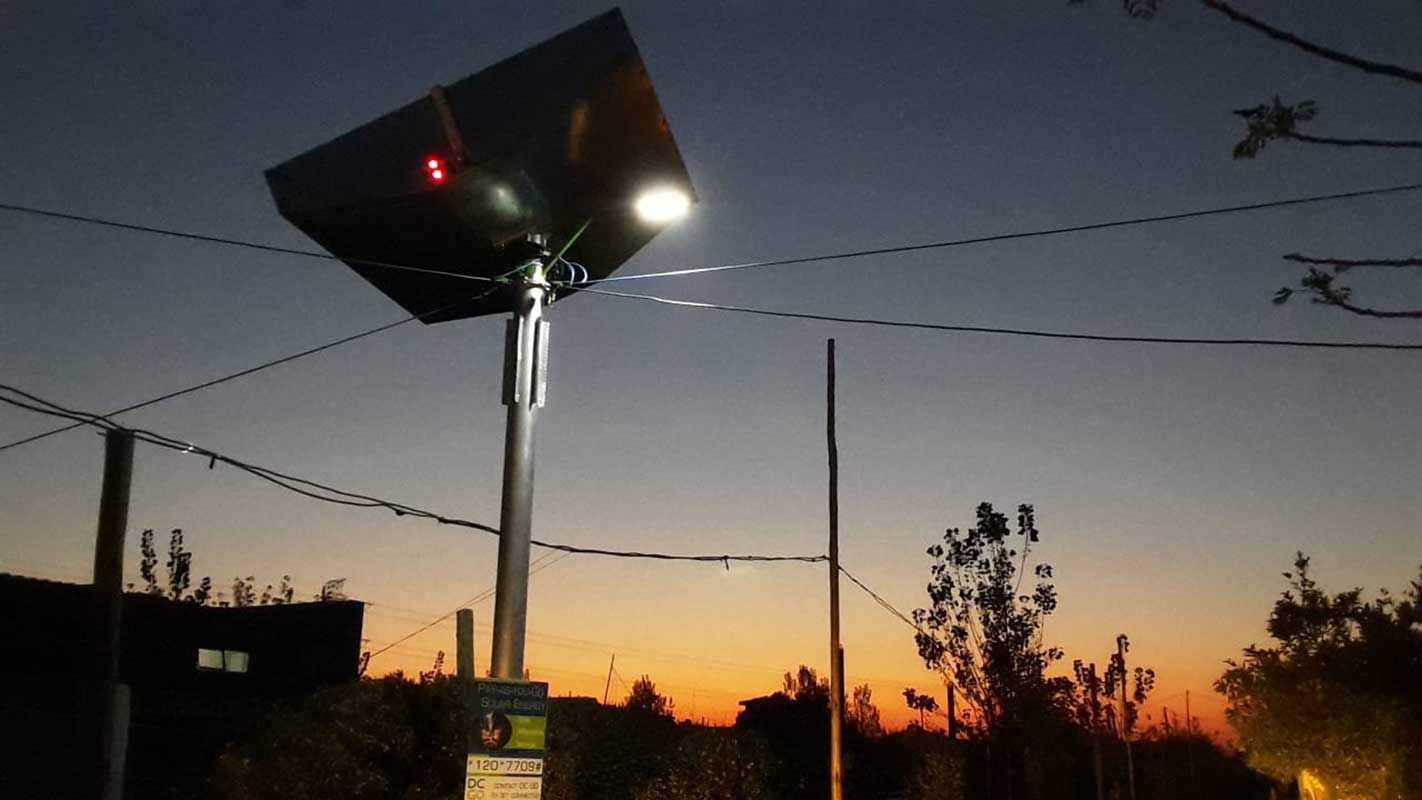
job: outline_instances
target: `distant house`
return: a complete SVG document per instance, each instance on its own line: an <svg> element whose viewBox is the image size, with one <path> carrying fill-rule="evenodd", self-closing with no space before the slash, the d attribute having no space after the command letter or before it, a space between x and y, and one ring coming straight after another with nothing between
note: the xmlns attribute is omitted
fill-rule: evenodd
<svg viewBox="0 0 1422 800"><path fill-rule="evenodd" d="M163 797L165 788L198 778L228 738L233 708L273 699L308 694L320 687L358 680L364 604L349 600L246 607L203 606L141 594L124 595L119 680L130 687L131 709L126 798ZM91 586L49 581L0 573L0 714L4 715L12 746L0 750L0 797L62 796L54 782L71 772L86 675L94 654L93 599Z"/></svg>

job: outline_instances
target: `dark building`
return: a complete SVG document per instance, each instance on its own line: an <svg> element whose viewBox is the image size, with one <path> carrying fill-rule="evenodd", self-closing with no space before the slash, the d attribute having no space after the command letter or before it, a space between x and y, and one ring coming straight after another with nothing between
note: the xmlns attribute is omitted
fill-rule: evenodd
<svg viewBox="0 0 1422 800"><path fill-rule="evenodd" d="M359 675L363 603L348 600L245 607L202 606L143 594L124 595L119 680L130 688L130 712L126 798L167 797L168 790L200 782L236 726L249 724L252 711L267 702L309 694L322 686L354 681ZM0 751L0 798L64 797L67 776L73 771L88 670L95 654L92 587L0 574L0 707L8 742Z"/></svg>

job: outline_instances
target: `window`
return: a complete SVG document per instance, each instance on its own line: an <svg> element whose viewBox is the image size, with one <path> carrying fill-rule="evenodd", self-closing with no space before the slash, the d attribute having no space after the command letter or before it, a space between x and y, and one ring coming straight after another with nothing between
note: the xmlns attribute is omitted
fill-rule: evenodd
<svg viewBox="0 0 1422 800"><path fill-rule="evenodd" d="M249 653L242 651L199 648L197 654L197 669L205 671L218 671L234 673L247 673L250 658Z"/></svg>

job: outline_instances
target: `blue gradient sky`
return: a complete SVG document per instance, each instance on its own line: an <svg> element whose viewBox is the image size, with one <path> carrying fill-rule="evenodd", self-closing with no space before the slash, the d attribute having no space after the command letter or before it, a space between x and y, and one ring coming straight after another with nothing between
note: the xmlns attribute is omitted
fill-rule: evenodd
<svg viewBox="0 0 1422 800"><path fill-rule="evenodd" d="M1224 659L1263 635L1263 622L1295 549L1311 553L1324 585L1402 586L1422 558L1418 543L1419 355L1096 344L869 329L735 316L583 295L554 306L552 397L541 430L536 535L577 544L680 551L823 552L823 339L838 338L844 563L904 609L924 602L928 547L947 525L969 525L976 502L1035 503L1064 604L1048 631L1072 656L1104 661L1121 630L1161 675L1161 700L1188 687L1203 694ZM1227 111L1281 96L1320 101L1319 133L1415 137L1421 101L1414 87L1315 61L1181 1L1142 25L1105 0L1082 9L1051 3L627 3L624 7L703 202L688 222L664 234L624 268L635 272L1012 231L1417 181L1422 155L1272 146L1255 162L1229 159L1242 127ZM274 213L262 169L603 10L601 3L178 4L9 3L0 10L0 188L4 201L301 247L308 243ZM1403 257L1417 252L1418 196L1409 195L926 253L637 283L671 297L837 314L1122 334L1294 337L1422 341L1422 325L1355 319L1299 303L1275 309L1267 298L1298 274L1282 252ZM399 317L403 312L343 266L42 221L0 214L0 375L58 401L95 411L113 408ZM132 415L131 421L277 468L496 525L502 433L498 386L502 322L485 319L393 332ZM530 644L534 669L563 670L566 690L593 692L615 645L753 665L755 673L695 662L619 656L619 674L653 673L715 718L737 697L775 688L775 668L825 663L823 568L793 565L732 569L568 558L534 578L531 629L597 645ZM141 449L134 486L133 529L186 527L199 574L292 576L304 588L338 575L373 606L367 635L385 640L493 584L493 537L304 500L203 461ZM77 579L90 561L101 452L98 436L76 432L0 454L0 569ZM1248 10L1332 45L1415 66L1422 25L1412 3L1393 0L1354 10L1323 2L1248 2ZM851 589L845 594L848 673L880 679L883 705L908 681L934 682L916 663L909 632ZM1397 306L1422 299L1422 275L1358 276L1362 297ZM386 666L420 666L453 636L443 625L383 657ZM18 411L0 411L0 440L52 425Z"/></svg>

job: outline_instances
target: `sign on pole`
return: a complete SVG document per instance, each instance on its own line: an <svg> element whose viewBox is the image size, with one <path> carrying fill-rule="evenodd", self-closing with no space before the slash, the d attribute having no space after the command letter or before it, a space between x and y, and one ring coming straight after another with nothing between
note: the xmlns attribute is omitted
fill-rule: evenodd
<svg viewBox="0 0 1422 800"><path fill-rule="evenodd" d="M546 734L548 683L489 679L480 679L475 682L474 730L470 738L464 800L540 800L541 794Z"/></svg>

